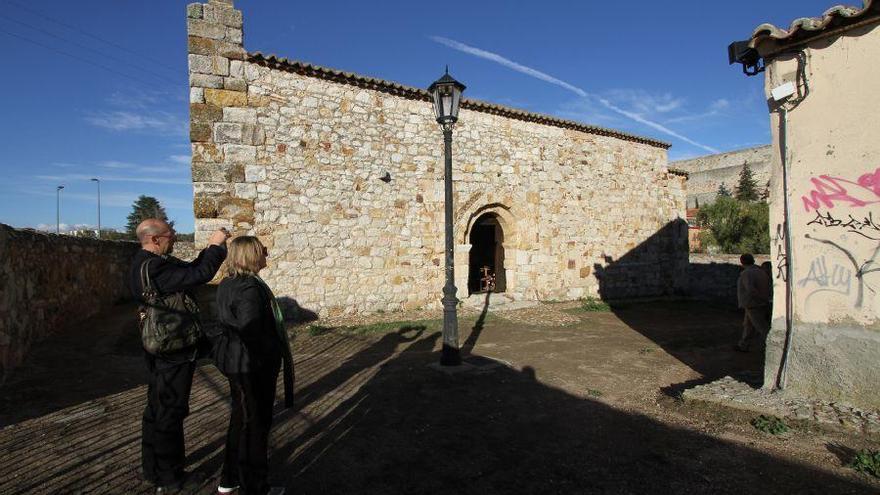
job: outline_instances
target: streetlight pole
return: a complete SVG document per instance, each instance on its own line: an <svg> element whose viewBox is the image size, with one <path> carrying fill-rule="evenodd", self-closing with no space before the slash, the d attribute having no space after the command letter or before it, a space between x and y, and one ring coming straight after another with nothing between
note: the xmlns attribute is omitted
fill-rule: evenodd
<svg viewBox="0 0 880 495"><path fill-rule="evenodd" d="M452 187L452 136L453 126L457 122L460 99L465 86L449 76L447 67L447 73L427 89L433 95L435 116L443 131L445 164L444 171L445 201L444 205L445 221L445 282L442 299L443 311L443 343L440 365L445 366L456 366L461 364L458 336L457 306L458 300L456 296L457 289L454 284L453 192Z"/></svg>
<svg viewBox="0 0 880 495"><path fill-rule="evenodd" d="M97 186L97 238L100 239L101 237L101 206L100 197L101 199L100 190L100 179L96 178L92 178L91 181L96 182Z"/></svg>
<svg viewBox="0 0 880 495"><path fill-rule="evenodd" d="M452 124L443 126L445 165L444 179L445 191L445 202L444 206L445 214L445 282L442 301L443 309L443 342L441 358L441 365L448 366L455 366L461 363L459 348L457 313L457 289L454 284L454 252L453 219L452 161Z"/></svg>
<svg viewBox="0 0 880 495"><path fill-rule="evenodd" d="M65 186L59 185L56 189L56 234L60 234L60 204L61 192Z"/></svg>

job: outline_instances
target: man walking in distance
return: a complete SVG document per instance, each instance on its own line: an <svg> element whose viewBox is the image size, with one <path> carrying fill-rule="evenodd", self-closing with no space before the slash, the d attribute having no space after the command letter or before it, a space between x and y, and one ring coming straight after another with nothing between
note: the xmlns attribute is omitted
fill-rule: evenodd
<svg viewBox="0 0 880 495"><path fill-rule="evenodd" d="M159 356L144 352L148 377L147 403L143 414L142 431L142 466L145 479L157 486L156 493L168 493L182 487L186 476L183 422L189 411L188 404L199 344ZM142 247L133 259L129 280L129 288L137 301L142 298L141 266L149 259L148 272L153 288L162 295L189 291L212 280L226 257L226 244L229 234L223 229L214 232L209 239L209 244L192 263L187 263L168 256L172 252L176 233L166 222L156 219L146 219L135 230Z"/></svg>
<svg viewBox="0 0 880 495"><path fill-rule="evenodd" d="M749 348L749 341L756 332L761 338L765 338L769 330L769 315L771 287L769 278L765 271L755 265L754 257L750 254L743 254L740 258L741 263L744 267L739 277L737 286L738 306L744 309L743 332L736 349L743 352L747 352Z"/></svg>

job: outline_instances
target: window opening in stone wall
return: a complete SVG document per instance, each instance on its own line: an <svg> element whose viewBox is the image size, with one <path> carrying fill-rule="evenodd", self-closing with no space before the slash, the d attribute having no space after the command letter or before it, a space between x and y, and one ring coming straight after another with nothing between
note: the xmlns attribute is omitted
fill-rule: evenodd
<svg viewBox="0 0 880 495"><path fill-rule="evenodd" d="M469 294L492 292L504 292L506 287L504 264L503 231L496 214L492 213L486 213L477 219L472 226L469 236L470 243L468 289Z"/></svg>

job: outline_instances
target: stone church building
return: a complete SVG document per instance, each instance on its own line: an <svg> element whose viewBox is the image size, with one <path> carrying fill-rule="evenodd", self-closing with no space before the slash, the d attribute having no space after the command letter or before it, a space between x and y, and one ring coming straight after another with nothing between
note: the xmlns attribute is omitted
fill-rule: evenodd
<svg viewBox="0 0 880 495"><path fill-rule="evenodd" d="M222 226L259 236L271 251L263 276L280 296L294 297L302 306L323 315L440 306L444 251L443 142L426 90L268 55L247 52L243 46L243 19L230 0L213 0L187 6L192 156L197 243L204 243L210 231ZM479 291L483 268L496 275L498 297L527 300L559 300L598 295L607 299L673 294L687 265L684 177L667 169L667 144L652 139L465 98L453 140L455 276L459 299ZM439 74L426 74L426 85Z"/></svg>

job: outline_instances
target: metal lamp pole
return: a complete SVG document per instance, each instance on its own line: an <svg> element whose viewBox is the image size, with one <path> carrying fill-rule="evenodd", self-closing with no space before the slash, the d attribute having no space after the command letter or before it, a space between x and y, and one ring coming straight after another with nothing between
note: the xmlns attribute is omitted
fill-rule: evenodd
<svg viewBox="0 0 880 495"><path fill-rule="evenodd" d="M445 166L444 178L445 194L444 212L445 216L445 282L442 299L443 311L443 342L441 358L441 365L448 366L455 366L461 363L459 348L457 313L457 289L454 284L454 253L453 220L452 162L452 125L443 125Z"/></svg>
<svg viewBox="0 0 880 495"><path fill-rule="evenodd" d="M100 190L100 179L96 178L92 178L91 181L96 182L97 186L97 238L100 239L101 237L101 206L100 197L101 199Z"/></svg>
<svg viewBox="0 0 880 495"><path fill-rule="evenodd" d="M465 86L449 76L447 67L447 73L427 89L432 94L434 101L435 116L443 131L445 164L444 171L445 199L444 209L445 217L445 282L442 299L443 311L443 343L440 365L445 366L456 366L461 364L458 336L457 307L458 300L456 296L457 289L454 284L454 249L453 226L452 154L452 131L458 117L460 99Z"/></svg>
<svg viewBox="0 0 880 495"><path fill-rule="evenodd" d="M56 189L56 234L60 234L60 204L61 192L65 186L59 185Z"/></svg>

